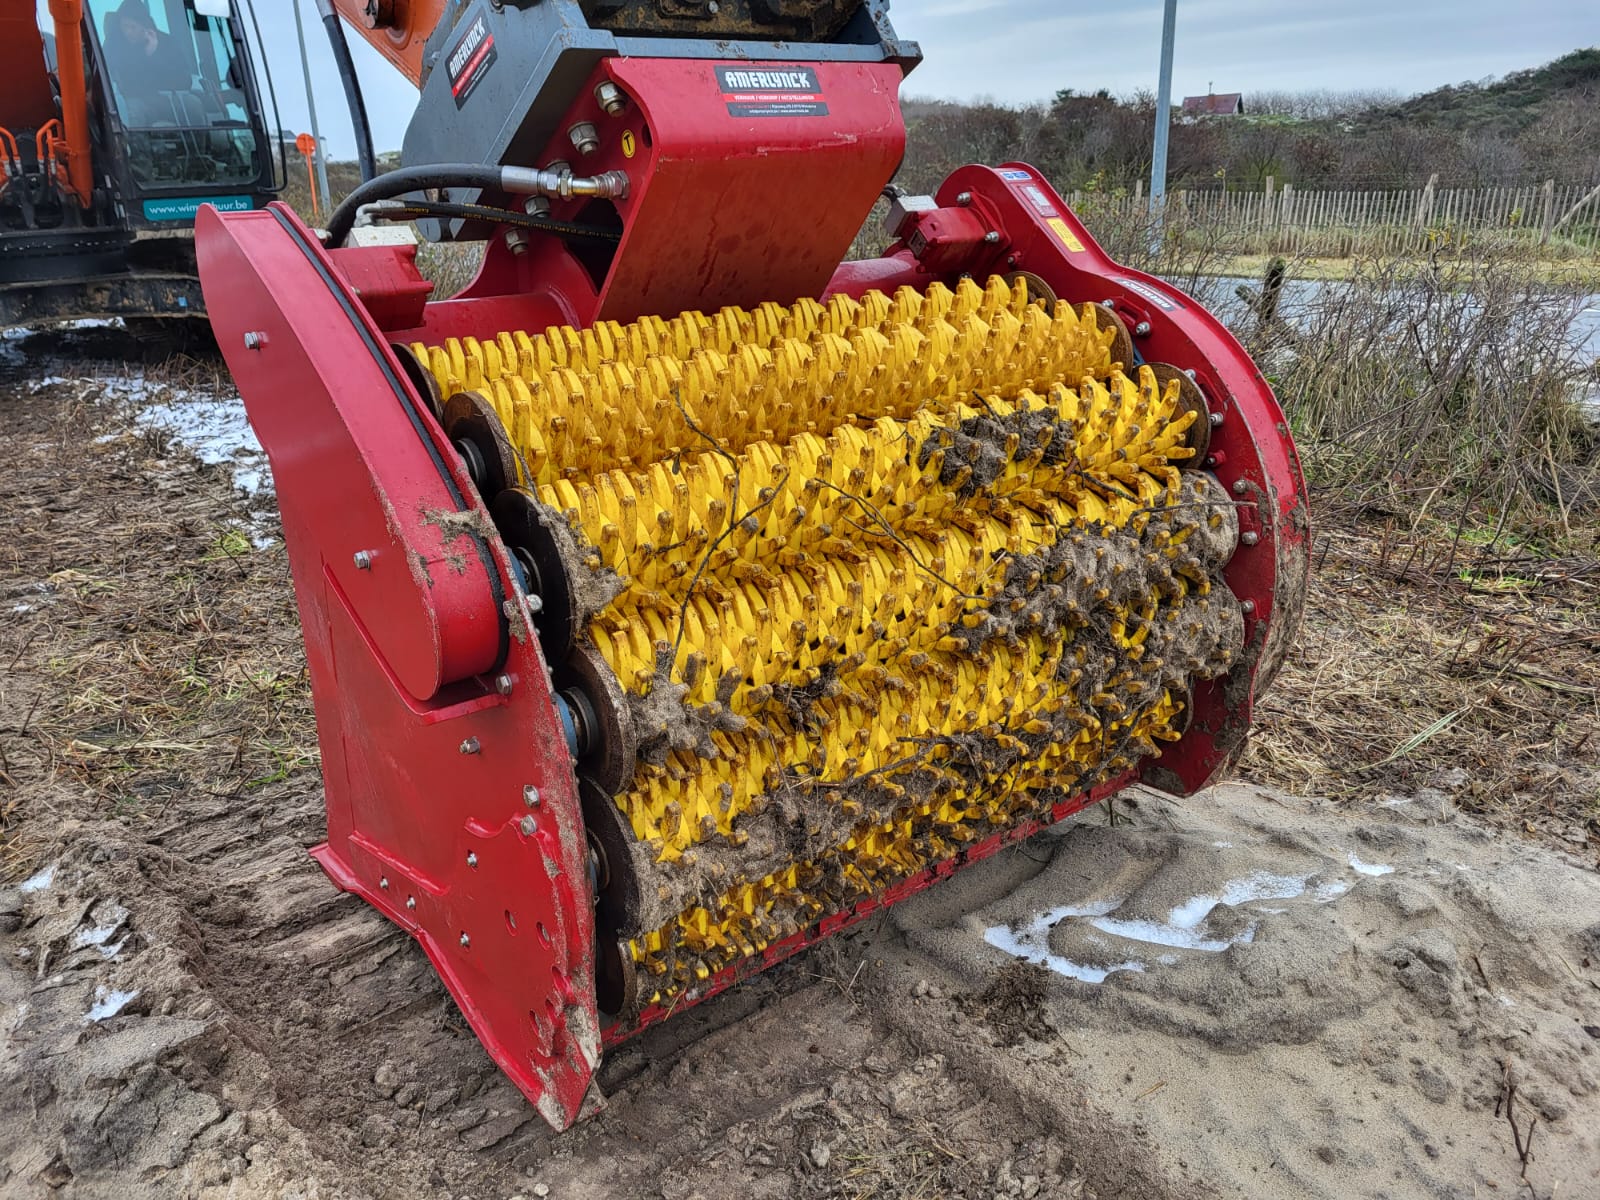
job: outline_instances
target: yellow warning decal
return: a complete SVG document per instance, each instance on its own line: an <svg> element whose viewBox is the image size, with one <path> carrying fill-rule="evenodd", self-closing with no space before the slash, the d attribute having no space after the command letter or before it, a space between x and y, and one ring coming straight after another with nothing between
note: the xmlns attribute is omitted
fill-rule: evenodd
<svg viewBox="0 0 1600 1200"><path fill-rule="evenodd" d="M1070 252L1080 252L1084 250L1084 246L1064 220L1058 217L1047 218L1047 223L1060 239Z"/></svg>
<svg viewBox="0 0 1600 1200"><path fill-rule="evenodd" d="M625 157L630 159L634 157L636 152L636 140L633 131L629 130L625 130L622 135L621 140L621 148Z"/></svg>

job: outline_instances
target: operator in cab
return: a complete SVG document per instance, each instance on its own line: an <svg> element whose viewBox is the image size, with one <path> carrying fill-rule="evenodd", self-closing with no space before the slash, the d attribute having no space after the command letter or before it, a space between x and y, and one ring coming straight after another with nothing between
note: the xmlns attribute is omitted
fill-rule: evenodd
<svg viewBox="0 0 1600 1200"><path fill-rule="evenodd" d="M107 22L105 46L110 72L123 98L129 124L147 125L174 122L179 112L172 95L191 92L194 82L191 67L179 43L172 37L157 28L143 0L126 0Z"/></svg>

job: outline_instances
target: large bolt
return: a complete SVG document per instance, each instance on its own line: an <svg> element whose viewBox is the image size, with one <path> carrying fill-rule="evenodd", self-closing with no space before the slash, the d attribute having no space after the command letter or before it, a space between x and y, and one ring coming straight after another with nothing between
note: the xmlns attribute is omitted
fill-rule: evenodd
<svg viewBox="0 0 1600 1200"><path fill-rule="evenodd" d="M568 134L570 140L579 153L586 156L595 153L599 148L600 143L595 126L589 122L578 122L569 129Z"/></svg>
<svg viewBox="0 0 1600 1200"><path fill-rule="evenodd" d="M520 832L525 836L531 836L536 832L537 826L535 818L531 815L525 815L521 820L519 824Z"/></svg>
<svg viewBox="0 0 1600 1200"><path fill-rule="evenodd" d="M973 198L970 192L960 192L956 198L956 204L963 207L970 206Z"/></svg>
<svg viewBox="0 0 1600 1200"><path fill-rule="evenodd" d="M626 97L614 82L604 81L595 88L595 98L602 109L609 115L615 117L620 115L626 109Z"/></svg>
<svg viewBox="0 0 1600 1200"><path fill-rule="evenodd" d="M356 569L364 571L370 569L372 564L372 552L366 550L356 551L353 557L353 563Z"/></svg>
<svg viewBox="0 0 1600 1200"><path fill-rule="evenodd" d="M549 216L551 208L549 199L544 196L529 196L524 203L524 210L528 216L543 219Z"/></svg>
<svg viewBox="0 0 1600 1200"><path fill-rule="evenodd" d="M541 800L539 791L537 787L532 785L526 785L524 788L524 801L526 806L530 808L537 808L540 804Z"/></svg>
<svg viewBox="0 0 1600 1200"><path fill-rule="evenodd" d="M475 736L471 736L460 743L459 752L464 755L474 755L480 752L481 746L479 739Z"/></svg>
<svg viewBox="0 0 1600 1200"><path fill-rule="evenodd" d="M260 350L265 343L266 339L265 334L257 331L247 331L243 336L243 341L246 348L253 351Z"/></svg>
<svg viewBox="0 0 1600 1200"><path fill-rule="evenodd" d="M502 673L496 677L495 684L497 692L501 695L510 695L514 689L515 683L514 677L510 674Z"/></svg>
<svg viewBox="0 0 1600 1200"><path fill-rule="evenodd" d="M526 254L530 243L530 236L528 230L517 228L505 230L504 242L513 254L519 256Z"/></svg>

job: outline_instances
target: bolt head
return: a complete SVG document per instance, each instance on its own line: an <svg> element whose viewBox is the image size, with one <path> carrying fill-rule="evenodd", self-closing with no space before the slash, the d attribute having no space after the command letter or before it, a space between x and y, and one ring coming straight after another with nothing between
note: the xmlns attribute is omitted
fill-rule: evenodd
<svg viewBox="0 0 1600 1200"><path fill-rule="evenodd" d="M956 204L963 207L970 206L973 198L970 192L960 192L956 198Z"/></svg>
<svg viewBox="0 0 1600 1200"><path fill-rule="evenodd" d="M1001 235L996 231L990 230L984 236L984 242L991 245L998 244L1001 239Z"/></svg>
<svg viewBox="0 0 1600 1200"><path fill-rule="evenodd" d="M1255 601L1248 599L1241 602L1241 610L1247 614L1255 612Z"/></svg>
<svg viewBox="0 0 1600 1200"><path fill-rule="evenodd" d="M514 689L515 683L513 676L504 673L497 676L495 682L496 691L502 695L510 695Z"/></svg>
<svg viewBox="0 0 1600 1200"><path fill-rule="evenodd" d="M1251 546L1256 545L1259 541L1259 534L1253 531L1247 531L1241 534L1241 541L1244 545Z"/></svg>
<svg viewBox="0 0 1600 1200"><path fill-rule="evenodd" d="M597 132L593 124L588 122L578 122L569 129L568 133L570 141L580 154L587 155L595 153L599 148L599 141Z"/></svg>
<svg viewBox="0 0 1600 1200"><path fill-rule="evenodd" d="M1151 324L1147 321L1140 321L1135 326L1133 332L1136 336L1143 337L1148 336L1151 332Z"/></svg>
<svg viewBox="0 0 1600 1200"><path fill-rule="evenodd" d="M386 876L384 877L380 877L379 886L381 890L388 890L390 885Z"/></svg>
<svg viewBox="0 0 1600 1200"><path fill-rule="evenodd" d="M1232 491L1236 494L1245 494L1249 488L1247 483L1243 478L1235 481L1232 487Z"/></svg>
<svg viewBox="0 0 1600 1200"><path fill-rule="evenodd" d="M1220 427L1224 422L1224 414L1219 411L1214 411L1209 413L1209 418L1210 424L1214 427Z"/></svg>
<svg viewBox="0 0 1600 1200"><path fill-rule="evenodd" d="M530 238L528 231L523 229L507 229L504 234L504 241L510 251L515 255L520 256L525 254L529 248Z"/></svg>
<svg viewBox="0 0 1600 1200"><path fill-rule="evenodd" d="M523 788L524 801L525 805L530 808L536 808L540 805L541 799L538 788L532 785L528 785Z"/></svg>
<svg viewBox="0 0 1600 1200"><path fill-rule="evenodd" d="M415 910L417 906L416 901L414 896L408 896L406 900L406 908L409 910Z"/></svg>
<svg viewBox="0 0 1600 1200"><path fill-rule="evenodd" d="M475 852L469 852L466 858L467 865L472 868L476 868L478 864L478 859Z"/></svg>
<svg viewBox="0 0 1600 1200"><path fill-rule="evenodd" d="M353 563L357 570L369 570L372 564L372 557L371 552L364 550L356 552L353 556Z"/></svg>
<svg viewBox="0 0 1600 1200"><path fill-rule="evenodd" d="M265 335L257 331L247 331L243 336L243 342L246 348L253 351L258 350L265 344Z"/></svg>
<svg viewBox="0 0 1600 1200"><path fill-rule="evenodd" d="M535 818L531 815L525 815L521 820L519 824L520 831L523 836L531 836L536 832L537 826Z"/></svg>
<svg viewBox="0 0 1600 1200"><path fill-rule="evenodd" d="M538 594L529 593L524 595L530 611L534 615L540 614L544 609L542 598Z"/></svg>
<svg viewBox="0 0 1600 1200"><path fill-rule="evenodd" d="M471 755L479 753L481 748L481 744L479 740L475 735L464 740L460 745L459 752L464 755Z"/></svg>
<svg viewBox="0 0 1600 1200"><path fill-rule="evenodd" d="M618 116L623 112L626 106L626 98L616 84L610 81L604 81L597 86L595 90L596 100L604 111L611 116Z"/></svg>
<svg viewBox="0 0 1600 1200"><path fill-rule="evenodd" d="M1108 309L1114 309L1116 300L1108 298L1100 301L1101 307Z"/></svg>
<svg viewBox="0 0 1600 1200"><path fill-rule="evenodd" d="M464 948L470 947L470 936L464 932L460 936L459 943Z"/></svg>

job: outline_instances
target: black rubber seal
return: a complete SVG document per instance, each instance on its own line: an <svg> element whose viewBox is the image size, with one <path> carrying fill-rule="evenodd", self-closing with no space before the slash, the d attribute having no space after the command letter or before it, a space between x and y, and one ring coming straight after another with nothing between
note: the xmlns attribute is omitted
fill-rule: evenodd
<svg viewBox="0 0 1600 1200"><path fill-rule="evenodd" d="M279 209L268 210L302 250L361 336L373 359L382 370L389 385L433 463L458 512L470 512L470 504L456 483L428 430L423 417L405 383L390 366L382 343L372 335L350 298L315 252L299 227ZM495 663L486 674L496 671L504 664L510 649L510 629L505 610L507 596L493 555L482 536L475 533L470 536L491 586L496 610L498 645Z"/></svg>

